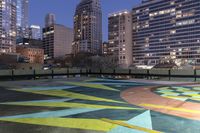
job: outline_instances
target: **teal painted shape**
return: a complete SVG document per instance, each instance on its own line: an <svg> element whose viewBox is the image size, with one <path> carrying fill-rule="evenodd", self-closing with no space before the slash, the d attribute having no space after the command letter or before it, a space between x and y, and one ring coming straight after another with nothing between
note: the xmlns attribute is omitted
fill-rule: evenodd
<svg viewBox="0 0 200 133"><path fill-rule="evenodd" d="M194 90L200 90L200 87L193 87L195 88L191 88Z"/></svg>
<svg viewBox="0 0 200 133"><path fill-rule="evenodd" d="M182 93L182 95L186 95L195 94L199 94L199 92L194 92L196 91L192 92L186 92Z"/></svg>
<svg viewBox="0 0 200 133"><path fill-rule="evenodd" d="M77 86L55 86L53 87L33 87L23 88L23 90L33 90L37 91L44 90L61 90L74 88Z"/></svg>
<svg viewBox="0 0 200 133"><path fill-rule="evenodd" d="M102 110L100 109L92 109L80 108L77 108L73 109L66 109L64 110L50 111L37 113L27 114L13 116L9 116L1 117L0 118L55 118L65 116L73 115L82 113L86 113L88 112Z"/></svg>
<svg viewBox="0 0 200 133"><path fill-rule="evenodd" d="M131 125L142 127L149 129L152 129L152 124L150 111L148 111L150 110L146 111L143 113L137 116L126 122L127 123ZM119 126L115 128L108 132L109 133L146 133L144 132L128 128L121 126Z"/></svg>
<svg viewBox="0 0 200 133"><path fill-rule="evenodd" d="M170 89L166 90L157 90L156 92L162 93L169 92L173 92L175 90L171 90Z"/></svg>

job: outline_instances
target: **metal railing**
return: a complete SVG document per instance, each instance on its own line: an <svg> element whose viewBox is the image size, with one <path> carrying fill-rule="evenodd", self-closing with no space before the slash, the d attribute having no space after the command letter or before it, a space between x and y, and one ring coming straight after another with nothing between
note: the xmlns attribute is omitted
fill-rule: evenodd
<svg viewBox="0 0 200 133"><path fill-rule="evenodd" d="M197 82L197 78L200 78L200 70L177 70L157 69L148 70L140 69L104 69L106 70L98 69L79 69L67 68L63 68L61 69L43 70L37 69L39 70L0 70L0 79L3 80L12 80L28 78L29 79L36 79L42 77L49 77L53 78L56 76L66 76L68 77L77 75L84 76L92 75L96 76L100 75L121 76L129 76L139 78L145 78L149 79L158 77L162 78L163 77L168 78L166 79L171 80L171 78L193 78L195 82L196 80Z"/></svg>

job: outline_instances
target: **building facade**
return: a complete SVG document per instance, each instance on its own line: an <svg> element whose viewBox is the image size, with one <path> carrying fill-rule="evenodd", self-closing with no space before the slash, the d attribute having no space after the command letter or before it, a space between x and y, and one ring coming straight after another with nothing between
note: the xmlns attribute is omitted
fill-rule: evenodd
<svg viewBox="0 0 200 133"><path fill-rule="evenodd" d="M100 52L102 41L102 13L101 9L100 0L81 0L81 2L77 5L76 10L74 17L74 35L73 50L73 54L82 53L100 54Z"/></svg>
<svg viewBox="0 0 200 133"><path fill-rule="evenodd" d="M34 39L27 38L23 38L19 40L18 39L17 45L25 45L34 47L43 49L43 41L42 40Z"/></svg>
<svg viewBox="0 0 200 133"><path fill-rule="evenodd" d="M55 14L50 13L46 15L45 20L45 27L48 27L56 23L56 21Z"/></svg>
<svg viewBox="0 0 200 133"><path fill-rule="evenodd" d="M139 6L133 8L132 13L133 33L132 31L133 45L133 54L134 64L139 65L154 65L159 63L160 61L168 58L178 63L184 63L182 62L193 63L200 63L200 25L200 0L143 0L143 3Z"/></svg>
<svg viewBox="0 0 200 133"><path fill-rule="evenodd" d="M16 0L17 2L17 39L24 38L28 38L29 36L29 23L28 25L29 21L29 0Z"/></svg>
<svg viewBox="0 0 200 133"><path fill-rule="evenodd" d="M32 64L43 64L44 62L44 50L40 48L33 47L29 45L30 46L26 46L22 45L24 46L17 46L16 48L16 52L22 56L28 59L29 60L28 62Z"/></svg>
<svg viewBox="0 0 200 133"><path fill-rule="evenodd" d="M39 25L31 25L29 29L29 38L32 39L40 40L42 38L41 35L41 29Z"/></svg>
<svg viewBox="0 0 200 133"><path fill-rule="evenodd" d="M0 8L0 41L0 53L14 53L16 49L16 1L12 0L1 0L0 3L1 7Z"/></svg>
<svg viewBox="0 0 200 133"><path fill-rule="evenodd" d="M108 55L108 42L103 42L102 45L101 51L102 55Z"/></svg>
<svg viewBox="0 0 200 133"><path fill-rule="evenodd" d="M127 10L123 10L125 11L122 11L110 14L108 20L109 24L108 29L109 32L108 37L109 41L108 48L108 54L111 55L115 55L118 60L118 65L121 67L127 68L128 67L132 64L132 38L131 34L132 30L131 29L132 25L131 16L131 12L130 14Z"/></svg>
<svg viewBox="0 0 200 133"><path fill-rule="evenodd" d="M49 27L43 28L43 46L46 60L47 59L52 59L65 56L65 55L70 54L71 54L72 50L73 32L73 30L62 25L54 24Z"/></svg>

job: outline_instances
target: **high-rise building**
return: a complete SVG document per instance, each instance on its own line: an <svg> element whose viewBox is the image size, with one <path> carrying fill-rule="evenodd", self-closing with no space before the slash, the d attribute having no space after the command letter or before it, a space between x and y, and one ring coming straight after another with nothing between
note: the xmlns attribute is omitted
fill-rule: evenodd
<svg viewBox="0 0 200 133"><path fill-rule="evenodd" d="M73 54L82 53L88 53L95 54L99 54L101 50L102 38L102 13L101 9L100 0L81 0L81 2L77 5L76 10L74 17L74 35L73 50Z"/></svg>
<svg viewBox="0 0 200 133"><path fill-rule="evenodd" d="M65 55L70 54L71 54L72 50L73 32L73 30L62 25L55 24L48 27L43 28L43 45L45 57L47 59L52 59L65 56Z"/></svg>
<svg viewBox="0 0 200 133"><path fill-rule="evenodd" d="M200 0L143 0L142 4L138 6L133 8L132 18L133 26L132 39L133 37L133 52L134 64L139 65L153 65L157 64L161 61L168 58L176 62L199 63L200 61L200 16L200 11L199 13L200 5Z"/></svg>
<svg viewBox="0 0 200 133"><path fill-rule="evenodd" d="M52 25L56 23L56 21L55 14L50 13L46 15L45 20L45 27L47 27Z"/></svg>
<svg viewBox="0 0 200 133"><path fill-rule="evenodd" d="M16 1L12 0L0 0L0 33L0 53L11 53L15 52L16 48Z"/></svg>
<svg viewBox="0 0 200 133"><path fill-rule="evenodd" d="M108 42L103 42L102 45L101 50L101 54L104 55L108 55Z"/></svg>
<svg viewBox="0 0 200 133"><path fill-rule="evenodd" d="M127 68L128 67L132 64L132 35L131 37L132 28L131 13L128 12L130 11L125 10L123 11L122 11L110 14L108 20L109 24L108 29L109 32L108 37L109 41L108 48L108 54L111 55L115 55L118 60L118 65L121 67Z"/></svg>
<svg viewBox="0 0 200 133"><path fill-rule="evenodd" d="M30 35L30 39L34 39L38 40L41 39L41 30L40 26L36 25L32 25L31 24L30 29L29 33L30 31L29 37Z"/></svg>
<svg viewBox="0 0 200 133"><path fill-rule="evenodd" d="M28 38L29 36L29 23L28 25L29 19L28 20L29 16L29 0L16 0L17 2L17 39L24 38Z"/></svg>

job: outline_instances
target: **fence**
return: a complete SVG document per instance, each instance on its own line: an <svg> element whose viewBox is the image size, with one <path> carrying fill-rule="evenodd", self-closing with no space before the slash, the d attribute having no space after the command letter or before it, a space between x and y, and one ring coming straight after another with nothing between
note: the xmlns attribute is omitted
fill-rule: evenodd
<svg viewBox="0 0 200 133"><path fill-rule="evenodd" d="M169 79L170 81L172 77L173 78L193 78L195 82L198 79L196 78L200 78L200 70L176 70L156 69L151 70L137 69L107 69L103 70L99 69L74 69L62 68L62 69L42 70L0 70L0 79L3 80L7 80L11 79L12 80L25 78L36 79L39 77L49 77L53 78L56 76L72 76L79 75L83 76L92 75L102 75L121 76L129 76L143 78L147 78L147 79L159 77L164 77Z"/></svg>

